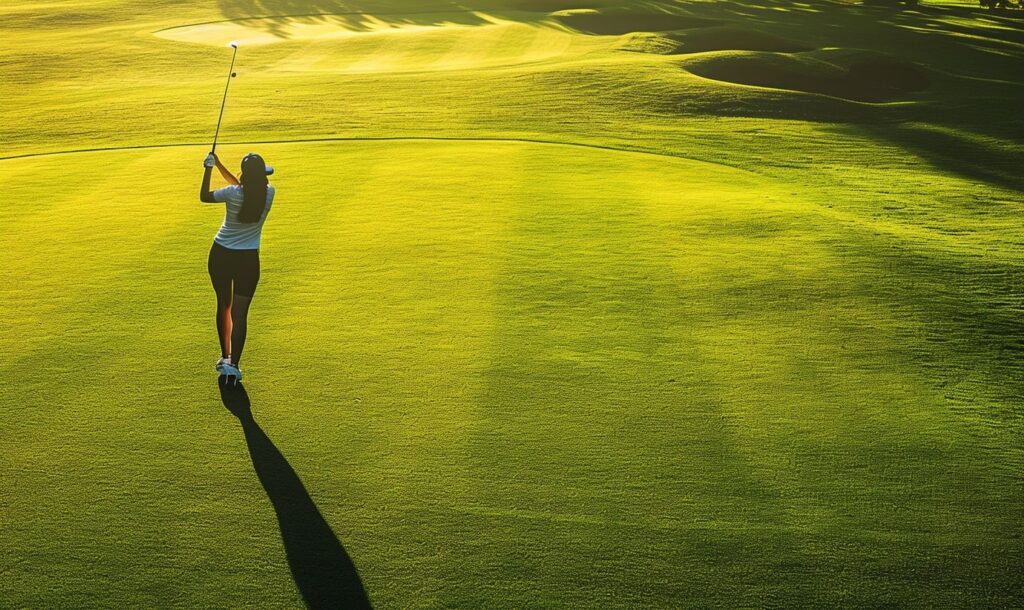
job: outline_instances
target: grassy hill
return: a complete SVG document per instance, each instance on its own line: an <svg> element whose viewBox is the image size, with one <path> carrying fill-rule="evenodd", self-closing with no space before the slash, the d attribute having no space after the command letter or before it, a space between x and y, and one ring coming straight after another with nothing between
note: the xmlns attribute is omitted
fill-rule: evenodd
<svg viewBox="0 0 1024 610"><path fill-rule="evenodd" d="M0 179L6 191L0 226L0 607L288 607L370 603L377 607L1014 607L1022 601L1024 248L1024 122L1021 111L1024 18L946 3L905 11L840 3L517 0L467 2L234 0L211 2L80 0L41 3L13 1L0 6ZM274 167L278 198L263 234L263 276L251 312L244 392L220 389L213 366L218 351L205 258L223 210L198 204L196 194L230 55L228 40L242 41L218 151L233 168L244 153L258 150Z"/></svg>

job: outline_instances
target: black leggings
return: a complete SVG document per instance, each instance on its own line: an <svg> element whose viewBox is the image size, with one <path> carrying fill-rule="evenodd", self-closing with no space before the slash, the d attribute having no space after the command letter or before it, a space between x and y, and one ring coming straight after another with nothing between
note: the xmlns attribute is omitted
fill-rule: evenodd
<svg viewBox="0 0 1024 610"><path fill-rule="evenodd" d="M260 262L258 250L235 250L224 247L214 241L209 254L208 263L208 271L215 291L219 299L230 300L232 294L253 298L260 276Z"/></svg>

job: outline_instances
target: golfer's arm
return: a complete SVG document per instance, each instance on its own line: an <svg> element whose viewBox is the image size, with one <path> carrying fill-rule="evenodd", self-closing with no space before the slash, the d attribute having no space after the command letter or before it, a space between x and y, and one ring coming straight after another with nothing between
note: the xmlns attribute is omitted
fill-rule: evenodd
<svg viewBox="0 0 1024 610"><path fill-rule="evenodd" d="M232 185L239 185L239 181L235 176L231 174L229 170L220 163L219 158L216 163L217 167L225 181Z"/></svg>
<svg viewBox="0 0 1024 610"><path fill-rule="evenodd" d="M205 169L199 196L201 202L206 203L217 203L210 189L210 183L212 171L212 168L207 167Z"/></svg>

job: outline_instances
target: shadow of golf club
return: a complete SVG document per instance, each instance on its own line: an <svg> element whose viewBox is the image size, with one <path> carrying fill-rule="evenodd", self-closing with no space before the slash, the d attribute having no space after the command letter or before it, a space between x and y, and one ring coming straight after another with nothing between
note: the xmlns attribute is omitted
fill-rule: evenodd
<svg viewBox="0 0 1024 610"><path fill-rule="evenodd" d="M242 384L227 384L222 376L218 384L224 406L239 419L243 429L253 467L275 510L288 563L296 584L309 608L372 608L354 564L311 498L296 472L253 418L249 397Z"/></svg>

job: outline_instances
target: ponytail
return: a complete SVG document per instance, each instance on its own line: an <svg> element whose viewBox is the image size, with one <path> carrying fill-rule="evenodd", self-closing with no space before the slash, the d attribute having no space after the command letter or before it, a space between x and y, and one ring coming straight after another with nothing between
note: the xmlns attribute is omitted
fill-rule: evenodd
<svg viewBox="0 0 1024 610"><path fill-rule="evenodd" d="M262 216L266 206L268 183L266 175L259 173L243 173L241 177L241 184L244 198L242 208L239 214L239 221L243 223L257 223Z"/></svg>

